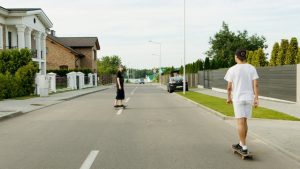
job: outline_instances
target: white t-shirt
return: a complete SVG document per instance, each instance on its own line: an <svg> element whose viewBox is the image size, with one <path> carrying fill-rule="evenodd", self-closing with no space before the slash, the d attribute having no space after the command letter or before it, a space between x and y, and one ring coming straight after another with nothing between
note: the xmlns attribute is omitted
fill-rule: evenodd
<svg viewBox="0 0 300 169"><path fill-rule="evenodd" d="M237 65L231 67L227 72L224 78L227 82L232 82L233 88L233 98L232 98L234 102L247 101L253 101L254 99L253 84L253 80L257 79L259 78L256 70L255 67L249 64L235 64Z"/></svg>

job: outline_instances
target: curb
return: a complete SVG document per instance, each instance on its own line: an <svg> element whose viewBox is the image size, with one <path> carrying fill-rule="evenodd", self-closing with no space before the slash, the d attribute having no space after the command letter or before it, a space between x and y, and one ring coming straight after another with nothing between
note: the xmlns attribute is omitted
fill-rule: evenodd
<svg viewBox="0 0 300 169"><path fill-rule="evenodd" d="M292 159L300 163L300 158L299 156L292 153L277 145L272 143L272 142L266 139L251 131L249 131L249 135L250 134L254 137L258 138L259 139L268 145L272 148L286 155ZM209 111L209 112L223 120L235 120L235 118L233 117L226 116L222 114L221 113L211 109L194 101L184 97L176 93L177 96L179 96L185 100L190 102L198 106L199 107L203 108ZM253 118L251 119L248 120L262 120L264 119ZM271 120L273 119L269 119L267 120ZM230 125L232 126L231 123Z"/></svg>
<svg viewBox="0 0 300 169"><path fill-rule="evenodd" d="M0 121L2 121L12 118L16 117L32 112L36 111L52 106L59 104L65 101L69 101L83 96L98 92L106 90L110 88L111 87L108 87L101 89L84 93L74 96L64 99L58 100L58 102L56 103L51 104L37 108L32 110L26 111L17 111L13 112L10 114L3 116L0 117Z"/></svg>

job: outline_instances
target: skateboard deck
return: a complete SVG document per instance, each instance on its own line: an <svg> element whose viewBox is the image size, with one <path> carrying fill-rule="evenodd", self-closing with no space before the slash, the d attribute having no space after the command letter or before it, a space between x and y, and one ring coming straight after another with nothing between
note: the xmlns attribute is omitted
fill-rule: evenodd
<svg viewBox="0 0 300 169"><path fill-rule="evenodd" d="M127 106L122 106L124 107L116 107L114 108L118 110L119 109L126 109Z"/></svg>
<svg viewBox="0 0 300 169"><path fill-rule="evenodd" d="M253 154L250 152L249 152L246 154L241 153L239 150L232 148L234 154L239 154L241 156L242 160L247 159L245 158L253 159Z"/></svg>

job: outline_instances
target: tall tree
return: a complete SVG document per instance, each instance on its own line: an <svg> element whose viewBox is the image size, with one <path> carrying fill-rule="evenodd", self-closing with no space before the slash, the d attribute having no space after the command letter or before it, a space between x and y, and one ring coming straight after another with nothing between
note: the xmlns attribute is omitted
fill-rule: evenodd
<svg viewBox="0 0 300 169"><path fill-rule="evenodd" d="M223 22L221 30L214 35L214 37L211 37L209 43L210 44L210 48L206 53L210 58L215 59L220 62L222 62L222 67L227 67L231 66L235 64L234 57L235 51L239 48L244 48L248 50L252 50L253 51L259 49L257 48L261 48L263 49L267 47L265 37L256 35L249 36L247 31L246 30L242 31L238 31L237 33L230 31L229 26L224 22Z"/></svg>
<svg viewBox="0 0 300 169"><path fill-rule="evenodd" d="M293 39L292 37L286 54L285 63L287 65L292 64L296 64L298 51L298 45L297 38L293 37Z"/></svg>
<svg viewBox="0 0 300 169"><path fill-rule="evenodd" d="M247 63L252 64L253 55L253 51L247 51Z"/></svg>
<svg viewBox="0 0 300 169"><path fill-rule="evenodd" d="M286 39L282 39L281 43L280 48L276 62L276 65L284 65L285 63L286 55L289 45L289 41Z"/></svg>
<svg viewBox="0 0 300 169"><path fill-rule="evenodd" d="M297 64L299 64L300 62L300 48L298 48L297 60Z"/></svg>
<svg viewBox="0 0 300 169"><path fill-rule="evenodd" d="M121 58L118 56L114 55L112 56L105 56L101 58L101 59L97 61L98 71L99 74L109 75L114 74L116 74L119 64L120 66L122 62L121 63Z"/></svg>
<svg viewBox="0 0 300 169"><path fill-rule="evenodd" d="M259 66L261 66L262 67L267 65L267 60L264 52L263 49L260 48L257 50L257 54L256 58L258 58Z"/></svg>
<svg viewBox="0 0 300 169"><path fill-rule="evenodd" d="M280 47L278 42L276 42L273 47L270 61L270 66L276 66L277 65L276 62L277 58L279 53Z"/></svg>
<svg viewBox="0 0 300 169"><path fill-rule="evenodd" d="M258 52L256 49L253 53L252 60L251 64L256 67L259 67L260 66L259 61L259 57Z"/></svg>
<svg viewBox="0 0 300 169"><path fill-rule="evenodd" d="M205 59L204 66L204 70L209 70L210 68L210 62L209 57L206 57Z"/></svg>

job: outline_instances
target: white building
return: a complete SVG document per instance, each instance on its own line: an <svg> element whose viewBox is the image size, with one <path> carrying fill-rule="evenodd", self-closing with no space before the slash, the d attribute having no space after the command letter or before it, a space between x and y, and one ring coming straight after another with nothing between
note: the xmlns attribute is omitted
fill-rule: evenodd
<svg viewBox="0 0 300 169"><path fill-rule="evenodd" d="M47 33L53 25L49 18L48 18L41 8L20 8L16 9L8 8L4 8L0 6L0 49L27 48L32 50L34 54L32 59L39 64L40 73L44 75L46 74L46 39Z"/></svg>

